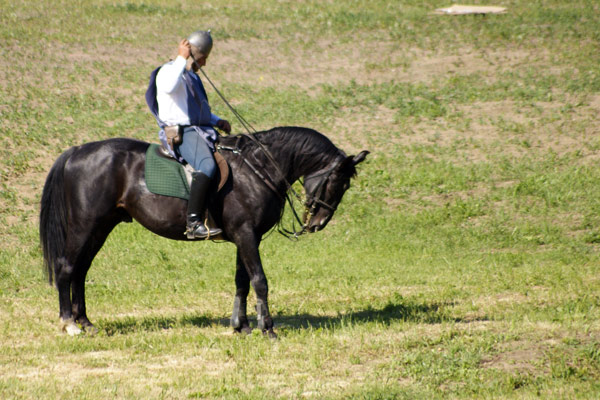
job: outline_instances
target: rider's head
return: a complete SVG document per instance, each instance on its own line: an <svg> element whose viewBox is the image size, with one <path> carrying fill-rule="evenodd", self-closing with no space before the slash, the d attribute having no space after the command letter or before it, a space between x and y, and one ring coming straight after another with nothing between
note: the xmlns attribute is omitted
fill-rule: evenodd
<svg viewBox="0 0 600 400"><path fill-rule="evenodd" d="M195 69L199 68L205 65L213 45L212 36L211 38L210 30L206 31L199 30L192 33L188 38L188 40L191 46L191 51L193 58L195 61L194 65Z"/></svg>

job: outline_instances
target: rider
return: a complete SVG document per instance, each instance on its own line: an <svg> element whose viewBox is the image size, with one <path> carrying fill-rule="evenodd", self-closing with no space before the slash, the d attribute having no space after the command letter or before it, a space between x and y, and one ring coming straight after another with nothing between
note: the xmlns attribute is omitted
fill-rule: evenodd
<svg viewBox="0 0 600 400"><path fill-rule="evenodd" d="M167 150L179 160L183 159L194 168L187 210L187 225L186 234L189 239L203 239L220 234L222 229L206 227L202 219L206 209L206 199L208 188L216 170L216 166L213 154L218 136L214 126L230 134L231 128L229 121L220 118L211 112L206 93L202 83L196 72L205 65L213 44L210 31L197 30L187 38L180 41L176 59L166 63L152 73L146 99L161 128L159 136ZM167 140L167 132L173 129L183 135L180 145ZM156 86L152 92L154 80Z"/></svg>

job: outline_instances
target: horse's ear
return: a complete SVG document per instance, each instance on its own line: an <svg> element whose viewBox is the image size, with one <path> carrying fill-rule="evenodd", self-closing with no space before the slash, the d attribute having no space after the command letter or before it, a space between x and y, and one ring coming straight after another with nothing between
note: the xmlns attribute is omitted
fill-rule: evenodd
<svg viewBox="0 0 600 400"><path fill-rule="evenodd" d="M363 150L357 155L353 157L353 164L356 165L363 161L370 152L366 150Z"/></svg>
<svg viewBox="0 0 600 400"><path fill-rule="evenodd" d="M355 156L347 156L339 167L340 170L344 171L348 174L352 176L356 174L355 166L364 160L370 152L366 150L364 150Z"/></svg>

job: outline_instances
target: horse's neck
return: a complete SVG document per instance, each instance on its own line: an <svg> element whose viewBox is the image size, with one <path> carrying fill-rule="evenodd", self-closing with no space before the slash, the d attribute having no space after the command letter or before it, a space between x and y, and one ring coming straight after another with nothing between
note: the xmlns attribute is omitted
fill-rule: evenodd
<svg viewBox="0 0 600 400"><path fill-rule="evenodd" d="M297 141L302 139L302 134L298 135L292 138L286 138L281 132L271 133L271 137L266 136L264 140L268 142L267 146L280 167L281 171L291 183L302 177L325 167L327 163L327 157L324 157L323 151L317 151L316 145L313 151L306 148L301 148L295 144ZM312 134L307 133L309 140Z"/></svg>
<svg viewBox="0 0 600 400"><path fill-rule="evenodd" d="M279 149L273 157L274 157L279 167L281 172L289 183L293 183L301 177L308 175L325 167L326 163L322 154L315 153L315 154L299 152L291 151L288 149Z"/></svg>

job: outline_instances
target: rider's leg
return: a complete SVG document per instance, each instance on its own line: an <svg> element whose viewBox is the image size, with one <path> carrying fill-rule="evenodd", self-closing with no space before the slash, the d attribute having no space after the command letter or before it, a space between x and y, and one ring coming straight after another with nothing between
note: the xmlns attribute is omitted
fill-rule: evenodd
<svg viewBox="0 0 600 400"><path fill-rule="evenodd" d="M206 200L209 184L210 186L210 178L201 172L192 172L192 183L190 187L190 196L188 201L187 216L187 227L186 234L189 239L205 239L212 236L213 237L222 233L222 230L218 228L210 228L205 225L203 221L203 217L206 209Z"/></svg>
<svg viewBox="0 0 600 400"><path fill-rule="evenodd" d="M190 197L188 201L187 220L187 227L186 234L189 239L204 239L211 236L219 235L222 231L217 228L207 228L202 220L206 209L206 199L211 180L216 170L216 166L212 152L205 140L192 128L188 128L184 130L183 139L183 143L178 147L178 151L181 155L195 170L192 174L192 182L190 188Z"/></svg>

